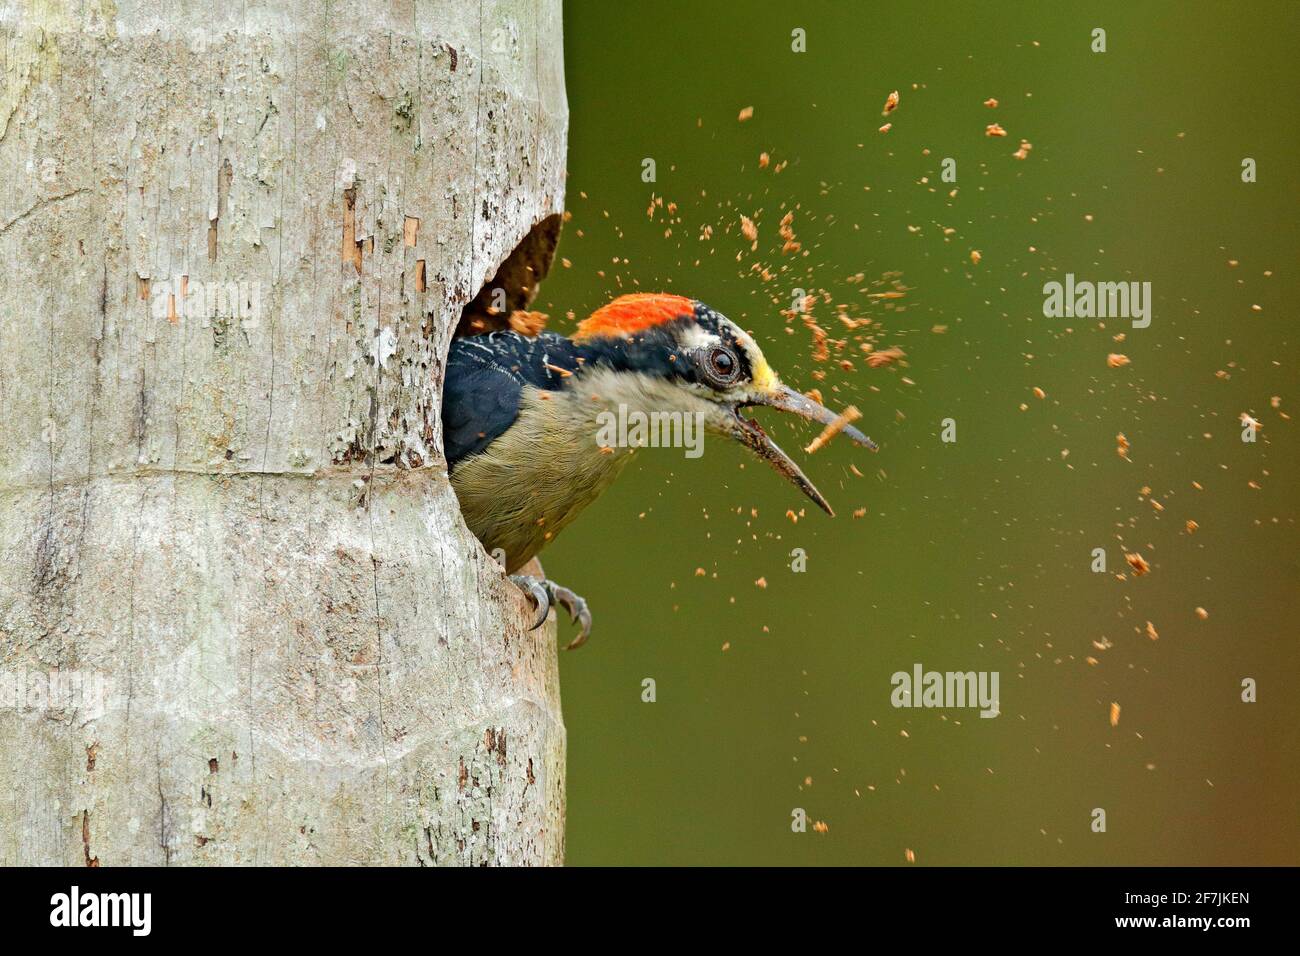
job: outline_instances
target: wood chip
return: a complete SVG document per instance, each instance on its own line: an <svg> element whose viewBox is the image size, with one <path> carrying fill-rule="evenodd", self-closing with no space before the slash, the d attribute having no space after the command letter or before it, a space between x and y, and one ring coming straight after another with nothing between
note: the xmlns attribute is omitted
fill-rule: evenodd
<svg viewBox="0 0 1300 956"><path fill-rule="evenodd" d="M803 450L808 454L813 454L825 445L847 425L861 418L861 413L856 406L850 405L833 421L826 426L821 433Z"/></svg>
<svg viewBox="0 0 1300 956"><path fill-rule="evenodd" d="M510 314L508 321L511 329L523 335L530 337L535 337L545 328L549 318L544 312L517 310Z"/></svg>
<svg viewBox="0 0 1300 956"><path fill-rule="evenodd" d="M867 357L866 361L870 368L877 368L885 366L905 357L905 353L900 348L894 347L890 348L871 352Z"/></svg>
<svg viewBox="0 0 1300 956"><path fill-rule="evenodd" d="M1132 569L1135 576L1140 576L1144 575L1150 571L1150 565L1140 553L1125 553L1125 559Z"/></svg>

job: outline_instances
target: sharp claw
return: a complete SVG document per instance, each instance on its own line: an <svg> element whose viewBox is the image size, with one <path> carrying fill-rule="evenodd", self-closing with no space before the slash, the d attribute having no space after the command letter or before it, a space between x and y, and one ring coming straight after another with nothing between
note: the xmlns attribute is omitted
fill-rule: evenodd
<svg viewBox="0 0 1300 956"><path fill-rule="evenodd" d="M534 604L537 611L537 616L534 623L529 627L529 631L536 630L544 624L551 608L551 599L543 583L534 578L522 575L512 575L511 580L525 592Z"/></svg>
<svg viewBox="0 0 1300 956"><path fill-rule="evenodd" d="M581 624L580 631L577 637L566 646L566 650L573 650L583 645L588 639L592 623L591 617L585 600L570 589L554 585L553 591L556 601L570 614L571 622Z"/></svg>
<svg viewBox="0 0 1300 956"><path fill-rule="evenodd" d="M566 646L566 650L573 650L585 644L589 636L592 625L592 618L583 600L575 619L580 621L581 626L579 635Z"/></svg>
<svg viewBox="0 0 1300 956"><path fill-rule="evenodd" d="M537 608L537 616L529 631L538 629L544 624L551 609L550 598L545 589L539 582L533 581L529 587L529 592Z"/></svg>
<svg viewBox="0 0 1300 956"><path fill-rule="evenodd" d="M577 621L579 610L579 603L583 601L575 593L568 589L559 586L555 586L554 591L556 599L561 606L565 610L570 614L571 623Z"/></svg>
<svg viewBox="0 0 1300 956"><path fill-rule="evenodd" d="M538 610L538 617L529 630L535 630L544 623L553 604L558 605L569 614L572 622L579 625L579 634L564 648L571 651L587 643L592 627L592 618L584 599L569 589L555 584L550 581L543 581L524 575L512 575L511 580L533 600Z"/></svg>

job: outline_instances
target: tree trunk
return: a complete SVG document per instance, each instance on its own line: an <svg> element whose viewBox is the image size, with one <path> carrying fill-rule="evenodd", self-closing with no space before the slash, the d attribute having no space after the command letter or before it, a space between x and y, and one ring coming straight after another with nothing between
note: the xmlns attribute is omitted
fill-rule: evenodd
<svg viewBox="0 0 1300 956"><path fill-rule="evenodd" d="M381 0L358 9L303 0L0 2L0 417L7 431L0 459L0 865L561 863L564 843L564 746L553 625L528 633L530 608L463 525L441 453L440 401L447 346L463 310L506 259L535 227L552 233L562 205L566 127L559 0Z"/></svg>

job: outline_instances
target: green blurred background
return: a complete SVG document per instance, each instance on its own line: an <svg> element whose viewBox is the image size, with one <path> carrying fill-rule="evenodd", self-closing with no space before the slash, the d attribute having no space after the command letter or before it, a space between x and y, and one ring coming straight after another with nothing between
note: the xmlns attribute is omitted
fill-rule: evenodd
<svg viewBox="0 0 1300 956"><path fill-rule="evenodd" d="M559 331L621 291L678 291L706 301L753 331L790 385L820 388L833 408L856 402L882 451L874 456L837 441L810 459L799 448L816 430L759 415L838 509L832 521L742 451L714 441L698 461L653 449L543 555L548 574L587 596L597 623L590 645L561 659L568 746L568 861L572 864L885 864L1032 864L1300 864L1297 612L1297 368L1297 4L1110 3L1066 11L1061 4L643 3L567 0L565 34L570 127L568 223L539 304ZM795 285L827 292L874 325L875 346L903 348L907 362L870 370L851 341L852 372L813 363L807 330L781 316ZM1081 279L1151 281L1155 318L1145 331L1118 320L1044 319L1042 284L1069 271ZM1003 714L891 708L890 674L919 662L934 670L998 670ZM874 301L856 290L897 271L905 298ZM781 255L777 222L790 209L804 255ZM654 195L679 204L672 237L646 210ZM1121 580L1125 551L1142 553L1151 573ZM739 238L739 213L756 218L760 250ZM1243 411L1263 423L1255 445L1240 441ZM939 177L942 157L957 159L957 195ZM830 305L813 313L834 337L844 337ZM1090 572L1092 548L1105 547L1112 574ZM897 89L902 102L880 134L885 96ZM1258 681L1259 703L1240 702L1242 678ZM809 832L791 833L793 808L807 809ZM1258 161L1258 183L1241 182L1242 158ZM1106 29L1107 53L1091 52L1092 28ZM938 438L945 417L957 420L957 443ZM1095 807L1107 810L1107 833L1090 832ZM794 547L806 549L807 573L790 571ZM792 29L806 30L807 53L791 52ZM657 183L640 180L645 157L657 161ZM657 702L641 702L645 677L657 681ZM1108 352L1129 355L1131 366L1108 368ZM753 262L784 270L765 283ZM1115 452L1119 432L1131 442L1127 460Z"/></svg>

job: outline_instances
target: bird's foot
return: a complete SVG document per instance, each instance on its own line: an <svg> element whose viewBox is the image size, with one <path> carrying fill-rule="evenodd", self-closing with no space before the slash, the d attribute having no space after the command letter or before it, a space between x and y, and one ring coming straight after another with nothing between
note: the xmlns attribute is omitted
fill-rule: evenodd
<svg viewBox="0 0 1300 956"><path fill-rule="evenodd" d="M585 599L570 590L550 580L526 575L517 574L509 576L511 580L529 596L537 610L537 617L530 630L536 629L544 623L551 608L558 605L570 614L572 622L580 624L579 634L566 646L565 650L573 650L583 645L588 639L592 625L592 619Z"/></svg>

